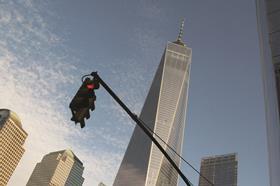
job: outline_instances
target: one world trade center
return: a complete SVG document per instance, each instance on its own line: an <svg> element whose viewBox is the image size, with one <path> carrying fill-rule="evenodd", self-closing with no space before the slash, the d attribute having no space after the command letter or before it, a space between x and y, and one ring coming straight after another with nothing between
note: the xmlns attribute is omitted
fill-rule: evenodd
<svg viewBox="0 0 280 186"><path fill-rule="evenodd" d="M150 129L152 130L179 154L182 154L182 149L186 116L190 71L191 57L192 53L191 48L187 47L182 41L183 26L184 22L182 22L179 35L176 41L167 43L166 47L155 75L140 115L140 119L147 124ZM118 186L175 186L178 182L178 174L172 166L159 150L139 127L136 126L133 133L113 185ZM158 142L166 149L178 166L181 160L171 151L168 148L158 137L154 135Z"/></svg>

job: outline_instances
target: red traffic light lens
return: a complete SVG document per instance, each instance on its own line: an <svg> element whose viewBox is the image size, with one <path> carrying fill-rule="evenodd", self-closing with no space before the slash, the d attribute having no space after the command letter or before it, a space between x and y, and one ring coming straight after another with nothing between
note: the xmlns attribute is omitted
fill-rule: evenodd
<svg viewBox="0 0 280 186"><path fill-rule="evenodd" d="M87 88L92 90L93 88L94 90L95 85L93 84L89 84L88 83Z"/></svg>

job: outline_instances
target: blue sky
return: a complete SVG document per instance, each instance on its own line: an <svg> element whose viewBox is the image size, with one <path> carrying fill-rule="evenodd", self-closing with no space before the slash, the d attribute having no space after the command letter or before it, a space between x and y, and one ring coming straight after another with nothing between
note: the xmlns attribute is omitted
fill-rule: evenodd
<svg viewBox="0 0 280 186"><path fill-rule="evenodd" d="M183 1L152 0L128 1L91 1L87 0L79 1L70 0L52 1L16 1L11 0L0 3L0 108L8 108L16 112L22 120L23 127L29 134L25 144L26 151L11 179L9 185L21 185L27 181L36 163L41 161L43 155L53 151L69 148L85 163L85 185L96 185L101 181L108 185L112 184L133 130L134 125L126 115L104 90L98 89L97 96L96 110L83 130L70 121L70 111L67 106L80 84L81 75L97 70L102 77L134 112L139 113L143 103L167 41L174 41L177 36L181 19L185 18L184 42L193 50L186 129L182 156L196 167L200 168L200 159L205 156L237 152L239 161L238 170L238 186L261 186L268 185L267 155L263 97L256 21L255 4L254 0L246 0L226 1L222 0L204 1L191 0ZM198 176L186 165L182 163L182 169L194 185L198 185Z"/></svg>

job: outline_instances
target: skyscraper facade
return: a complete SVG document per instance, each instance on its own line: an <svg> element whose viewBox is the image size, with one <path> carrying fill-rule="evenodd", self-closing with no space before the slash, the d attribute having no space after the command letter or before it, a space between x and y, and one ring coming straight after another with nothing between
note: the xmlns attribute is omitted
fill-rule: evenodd
<svg viewBox="0 0 280 186"><path fill-rule="evenodd" d="M152 131L153 131L157 134L180 154L182 150L182 148L186 116L188 92L191 58L192 50L181 41L183 24L182 22L179 36L176 42L168 42L155 75L140 115L140 119L146 123ZM177 185L178 179L178 175L176 171L155 145L151 141L141 129L136 125L113 185L118 186L130 185L137 186L153 186L157 185L164 186L172 186ZM174 153L169 152L170 155L178 166L180 164L180 160ZM167 146L163 143L154 134L154 136L167 151Z"/></svg>
<svg viewBox="0 0 280 186"><path fill-rule="evenodd" d="M201 163L200 172L207 180L202 177L199 178L199 186L212 186L208 181L212 183L216 186L237 186L237 168L238 164L237 155L235 154L225 154L227 155L222 155L216 156L206 157L201 160Z"/></svg>
<svg viewBox="0 0 280 186"><path fill-rule="evenodd" d="M12 174L19 162L22 156L25 151L23 147L24 142L27 137L27 133L23 130L21 122L17 114L7 109L0 109L0 172L0 185L7 185L8 182Z"/></svg>
<svg viewBox="0 0 280 186"><path fill-rule="evenodd" d="M258 30L259 34L260 52L260 57L262 70L263 80L263 87L265 99L266 122L267 138L268 146L269 164L270 186L280 186L280 175L279 177L280 170L280 122L279 117L280 109L280 0L256 0L257 16Z"/></svg>
<svg viewBox="0 0 280 186"><path fill-rule="evenodd" d="M78 186L82 186L84 179L82 176L84 168L82 163L71 150L67 149L69 150L64 150L50 153L44 156L41 162L37 164L30 177L28 181L27 186L37 186L62 185L71 186L73 185Z"/></svg>

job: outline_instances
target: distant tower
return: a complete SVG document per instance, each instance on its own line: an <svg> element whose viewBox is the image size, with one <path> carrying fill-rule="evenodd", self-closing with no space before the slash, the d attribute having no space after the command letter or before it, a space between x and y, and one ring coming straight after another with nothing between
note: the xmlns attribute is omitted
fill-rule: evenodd
<svg viewBox="0 0 280 186"><path fill-rule="evenodd" d="M27 133L23 130L20 119L19 118L15 113L7 109L0 109L0 172L0 185L7 185L8 182L12 174L19 162L22 156L25 151L23 147L23 145L27 136Z"/></svg>
<svg viewBox="0 0 280 186"><path fill-rule="evenodd" d="M82 176L84 168L82 163L75 155L71 150L64 150L60 151L54 152L48 154L44 156L41 162L37 164L30 177L26 186L40 186L59 185L74 186L72 185L78 186L82 186L84 179Z"/></svg>
<svg viewBox="0 0 280 186"><path fill-rule="evenodd" d="M155 75L140 115L140 119L144 121L149 127L180 154L181 154L185 127L188 92L190 71L191 57L192 52L190 48L185 45L182 41L183 28L184 22L182 22L178 38L175 42L168 42ZM178 174L169 162L158 149L138 126L136 126L133 133L118 172L113 185L116 186L156 186L176 186L178 181ZM170 155L178 166L180 163L180 159L172 152L168 151ZM166 151L168 148L155 136L154 136Z"/></svg>
<svg viewBox="0 0 280 186"><path fill-rule="evenodd" d="M200 173L216 186L237 186L237 167L238 165L237 154L233 153L235 154L229 154L216 156L206 157L201 160L201 164ZM202 177L200 177L199 182L199 186L213 186Z"/></svg>

